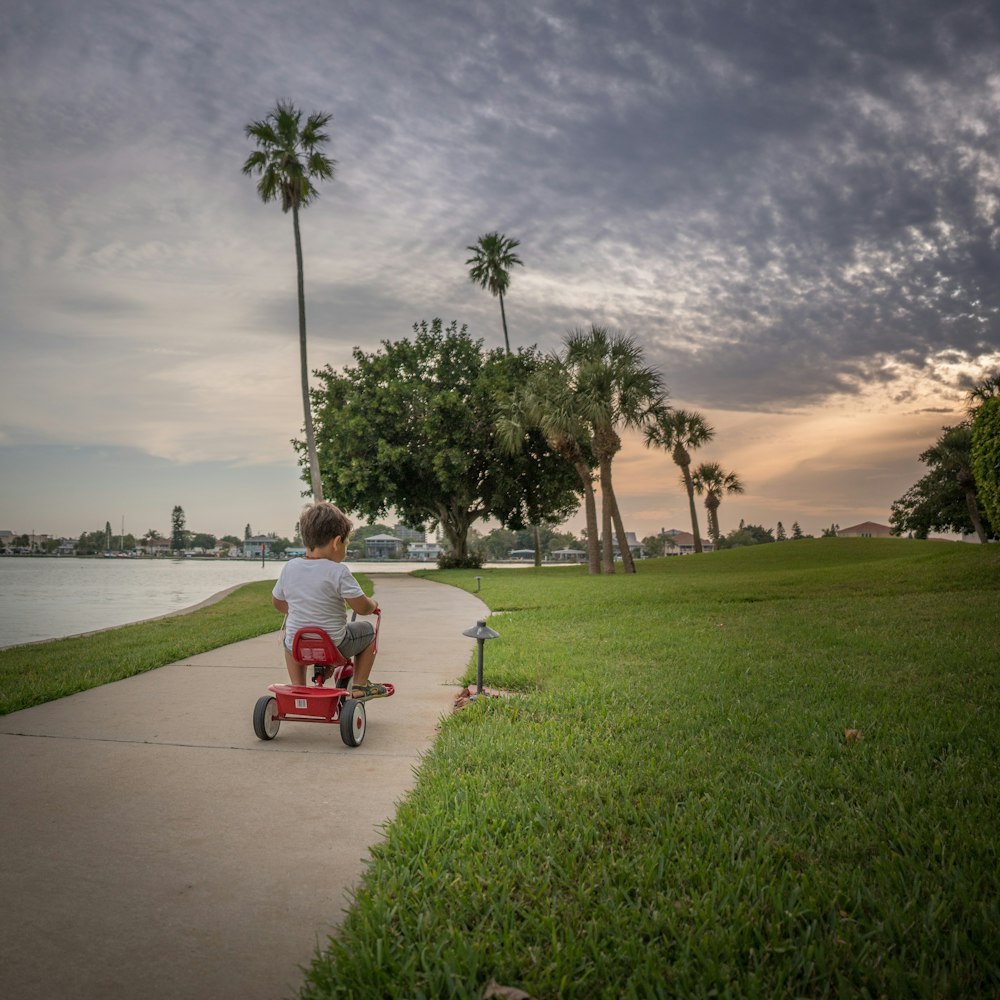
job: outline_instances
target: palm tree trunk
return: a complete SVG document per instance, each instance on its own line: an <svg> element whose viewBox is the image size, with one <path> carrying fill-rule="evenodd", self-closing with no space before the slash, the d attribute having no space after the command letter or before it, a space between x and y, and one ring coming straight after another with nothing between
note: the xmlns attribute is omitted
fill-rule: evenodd
<svg viewBox="0 0 1000 1000"><path fill-rule="evenodd" d="M591 471L583 461L574 464L584 488L584 500L587 531L588 563L588 573L592 575L600 575L601 571L600 544L595 496Z"/></svg>
<svg viewBox="0 0 1000 1000"><path fill-rule="evenodd" d="M511 352L510 350L504 305L502 292L498 292L501 311L502 323L505 345L506 352L509 356Z"/></svg>
<svg viewBox="0 0 1000 1000"><path fill-rule="evenodd" d="M622 556L624 574L635 574L636 570L633 558L626 537L615 494L611 490L610 497L612 508L612 517Z"/></svg>
<svg viewBox="0 0 1000 1000"><path fill-rule="evenodd" d="M692 522L692 532L694 540L694 550L696 554L703 553L703 548L699 530L692 478L690 474L689 464L685 464L681 466L689 500L690 515Z"/></svg>
<svg viewBox="0 0 1000 1000"><path fill-rule="evenodd" d="M706 498L705 505L708 513L709 527L710 534L713 542L714 547L718 552L720 537L720 532L718 518L718 500L713 504L708 503L710 498Z"/></svg>
<svg viewBox="0 0 1000 1000"><path fill-rule="evenodd" d="M602 572L608 574L614 574L615 570L613 554L612 531L612 517L613 491L611 483L611 475L610 460L602 457L599 460L601 489L602 539Z"/></svg>
<svg viewBox="0 0 1000 1000"><path fill-rule="evenodd" d="M296 253L300 354L300 370L307 452L309 464L311 484L314 502L323 501L323 492L314 432L309 389L309 374L307 356L306 322L304 288L304 270L298 212L298 207L293 203L292 207L295 248Z"/></svg>
<svg viewBox="0 0 1000 1000"><path fill-rule="evenodd" d="M534 548L535 552L534 557L534 564L537 569L542 565L541 554L540 531L539 526L537 524L532 525L533 531Z"/></svg>

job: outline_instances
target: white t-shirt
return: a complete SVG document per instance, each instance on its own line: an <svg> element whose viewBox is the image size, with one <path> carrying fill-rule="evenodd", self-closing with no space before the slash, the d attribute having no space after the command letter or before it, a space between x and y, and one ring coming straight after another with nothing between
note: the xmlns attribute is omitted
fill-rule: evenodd
<svg viewBox="0 0 1000 1000"><path fill-rule="evenodd" d="M306 626L319 626L327 632L336 645L344 639L348 617L346 599L364 596L363 591L346 565L326 559L295 558L284 566L272 592L275 597L288 603L288 614L286 623L285 644L290 650L297 630Z"/></svg>

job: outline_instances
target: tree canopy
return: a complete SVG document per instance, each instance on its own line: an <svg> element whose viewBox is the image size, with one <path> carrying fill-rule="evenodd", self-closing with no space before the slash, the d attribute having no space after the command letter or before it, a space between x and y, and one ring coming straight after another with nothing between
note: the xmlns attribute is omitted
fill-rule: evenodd
<svg viewBox="0 0 1000 1000"><path fill-rule="evenodd" d="M891 505L890 523L895 534L912 534L918 538L926 538L931 531L943 531L978 535L982 543L996 534L989 520L979 509L976 494L976 484L972 469L972 431L967 423L953 427L946 427L936 443L921 454L919 459L930 468L928 473Z"/></svg>
<svg viewBox="0 0 1000 1000"><path fill-rule="evenodd" d="M724 549L730 549L754 545L771 543L776 541L773 533L773 529L754 524L745 524L741 521L740 526L729 533L719 541L719 548Z"/></svg>
<svg viewBox="0 0 1000 1000"><path fill-rule="evenodd" d="M469 559L467 536L472 523L489 517L514 530L532 523L563 520L577 510L579 483L572 468L555 454L539 431L527 430L523 449L513 455L500 444L497 426L502 404L540 362L536 353L525 349L509 356L499 349L488 352L454 321L446 329L440 319L414 324L412 339L382 342L381 349L367 354L356 347L353 364L336 373L329 365L317 373L322 384L313 393L318 448L325 485L343 508L374 520L394 509L403 524L441 528L457 562Z"/></svg>
<svg viewBox="0 0 1000 1000"><path fill-rule="evenodd" d="M723 496L729 494L741 494L745 492L745 487L735 472L726 472L718 462L703 462L692 472L691 479L694 490L700 495L704 494L705 498L704 502L708 514L709 530L714 546L718 549L720 541L720 531L718 511ZM779 526L783 537L783 529L779 521Z"/></svg>
<svg viewBox="0 0 1000 1000"><path fill-rule="evenodd" d="M535 428L543 434L550 448L562 457L575 471L579 479L584 501L589 572L595 575L601 573L600 541L592 470L596 463L590 443L590 431L581 410L579 395L575 392L571 373L562 358L550 356L541 360L524 385L517 387L504 407L498 425L500 440L511 452L519 451L527 437L527 429Z"/></svg>

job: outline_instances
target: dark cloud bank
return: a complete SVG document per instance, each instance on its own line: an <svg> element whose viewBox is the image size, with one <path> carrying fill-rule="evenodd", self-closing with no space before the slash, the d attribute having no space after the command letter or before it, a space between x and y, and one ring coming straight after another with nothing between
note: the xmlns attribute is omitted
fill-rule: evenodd
<svg viewBox="0 0 1000 1000"><path fill-rule="evenodd" d="M44 66L55 75L67 63L63 104L23 101L22 127L38 129L39 148L60 138L45 122L60 122L73 138L58 153L85 170L79 151L100 142L131 150L138 136L159 131L173 146L166 181L189 165L208 188L221 186L242 154L241 125L281 94L334 112L335 154L341 162L334 202L400 218L407 237L365 286L310 270L312 303L345 304L335 336L364 344L408 332L396 326L409 301L414 314L468 317L483 336L494 336L493 304L468 289L461 263L465 245L494 227L520 238L527 271L516 273L508 304L517 339L555 348L566 329L594 321L631 328L668 372L674 393L704 405L775 409L805 405L877 380L898 393L887 359L935 379L943 359L970 361L996 350L1000 339L1000 5L994 2L750 0L746 2L434 2L241 4L166 2L150 13L97 0L83 20L74 4L42 0L40 8L17 2L1 57L23 68L52 41ZM411 301L420 268L427 269L425 301ZM248 186L239 204L259 212ZM31 157L10 164L27 170Z"/></svg>
<svg viewBox="0 0 1000 1000"><path fill-rule="evenodd" d="M607 283L605 300L559 308L510 296L512 311L541 343L556 343L555 322L613 321L636 330L671 372L676 391L711 404L771 408L804 404L872 382L892 382L887 358L933 378L941 357L969 361L998 348L1000 192L1000 6L988 3L763 3L549 4L537 9L513 4L496 18L485 5L469 5L436 43L442 99L464 126L466 182L521 239L526 260L573 286L582 266ZM629 294L630 266L647 276L651 302Z"/></svg>

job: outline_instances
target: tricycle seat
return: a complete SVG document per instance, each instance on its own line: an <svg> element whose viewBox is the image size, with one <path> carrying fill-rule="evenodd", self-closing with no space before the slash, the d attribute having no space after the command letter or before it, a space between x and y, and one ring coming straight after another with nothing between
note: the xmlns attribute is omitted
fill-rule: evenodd
<svg viewBox="0 0 1000 1000"><path fill-rule="evenodd" d="M317 664L335 666L349 663L348 659L344 657L336 647L329 635L324 629L317 627L306 627L298 629L293 639L292 654L297 663Z"/></svg>
<svg viewBox="0 0 1000 1000"><path fill-rule="evenodd" d="M342 686L354 673L353 660L344 657L334 644L328 633L320 627L307 626L299 629L293 639L292 656L297 662L318 667L334 667L332 679L335 686Z"/></svg>

